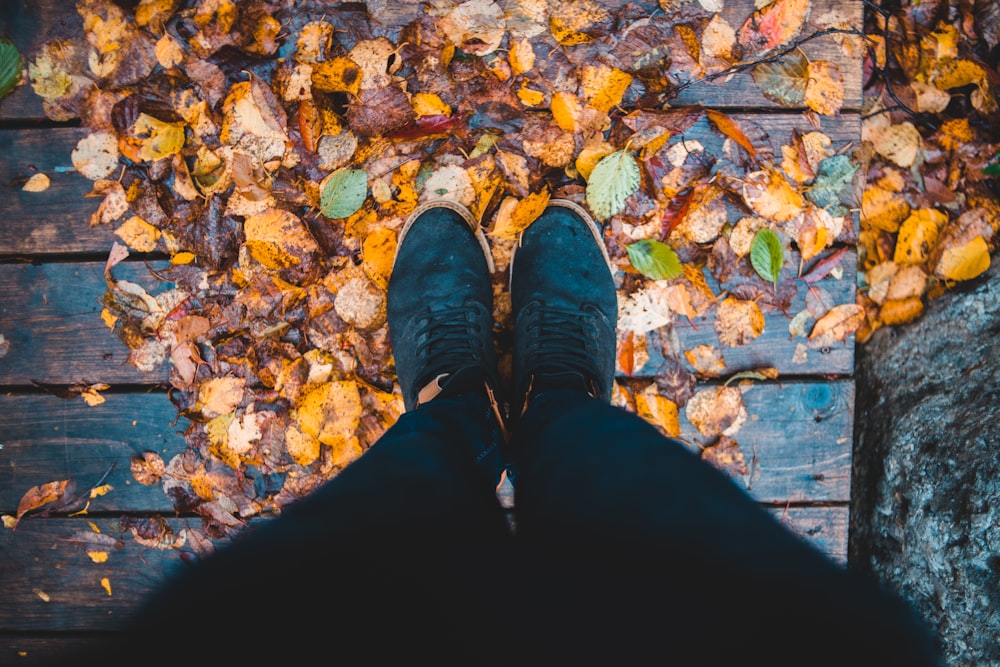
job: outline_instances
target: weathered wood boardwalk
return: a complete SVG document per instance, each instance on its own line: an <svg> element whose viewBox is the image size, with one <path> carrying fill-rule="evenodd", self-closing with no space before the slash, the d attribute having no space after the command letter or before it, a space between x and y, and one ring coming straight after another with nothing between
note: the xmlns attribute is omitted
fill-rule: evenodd
<svg viewBox="0 0 1000 667"><path fill-rule="evenodd" d="M176 550L155 551L128 540L104 563L94 563L73 537L93 525L113 536L120 517L161 515L177 527L197 524L199 517L178 515L159 486L141 486L130 477L130 458L152 449L168 460L185 449L183 421L168 398L168 372L142 373L126 362L128 350L101 322L105 261L114 238L108 226L89 227L88 218L100 200L84 198L93 184L71 170L70 153L86 129L48 121L29 85L0 102L0 330L10 349L0 360L0 514L15 514L22 495L32 486L72 477L84 489L104 479L116 492L94 501L86 514L26 518L15 530L0 528L0 665L29 665L58 647L65 648L119 628L121 620L155 584L181 563ZM753 344L725 351L729 369L777 368L779 380L759 382L744 395L749 419L740 432L740 445L755 458L746 487L755 498L833 558L846 563L854 401L854 341L797 357L785 315L769 313L764 332ZM765 126L777 154L794 129L814 129L800 111L778 108L761 95L744 72L723 84L689 86L677 102L701 104ZM819 39L804 45L809 56L837 62L844 75L845 103L840 115L817 117L836 150L860 141L861 63L831 40ZM77 20L71 2L8 0L0 11L0 33L10 37L29 60L56 23ZM855 272L853 251L842 275L818 283L839 303L853 303ZM91 407L79 398L59 398L60 388L97 382L110 384L104 404ZM153 283L146 264L166 261L157 256L134 256L115 269L122 278ZM695 321L678 329L686 349L702 343L715 344L712 321ZM862 3L814 0L813 16L835 8L861 27ZM51 187L41 194L21 191L24 178L41 171L51 178ZM724 11L736 23L752 11L752 0L729 0ZM699 435L681 413L682 436L695 441ZM789 312L804 309L804 291Z"/></svg>

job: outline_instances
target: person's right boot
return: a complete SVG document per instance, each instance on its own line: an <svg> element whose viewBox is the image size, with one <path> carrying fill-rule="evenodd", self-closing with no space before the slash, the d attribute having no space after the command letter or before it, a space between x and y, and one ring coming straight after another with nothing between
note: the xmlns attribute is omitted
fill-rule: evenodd
<svg viewBox="0 0 1000 667"><path fill-rule="evenodd" d="M523 233L511 259L510 274L510 291L514 330L511 415L516 418L523 414L532 398L547 391L566 389L582 391L610 403L614 378L617 316L617 296L610 263L599 229L585 209L569 201L555 200Z"/></svg>

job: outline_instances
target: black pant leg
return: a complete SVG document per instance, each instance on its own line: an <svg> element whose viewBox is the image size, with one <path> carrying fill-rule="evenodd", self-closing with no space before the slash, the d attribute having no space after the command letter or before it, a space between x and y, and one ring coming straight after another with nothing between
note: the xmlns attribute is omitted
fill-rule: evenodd
<svg viewBox="0 0 1000 667"><path fill-rule="evenodd" d="M839 566L789 531L725 476L637 416L577 392L554 392L536 397L514 434L511 446L516 462L516 521L519 544L537 564L523 572L530 584L519 590L524 622L518 630L526 651L543 651L589 662L610 659L701 664L727 664L759 658L761 664L805 664L932 665L937 663L931 637L904 603L869 580Z"/></svg>

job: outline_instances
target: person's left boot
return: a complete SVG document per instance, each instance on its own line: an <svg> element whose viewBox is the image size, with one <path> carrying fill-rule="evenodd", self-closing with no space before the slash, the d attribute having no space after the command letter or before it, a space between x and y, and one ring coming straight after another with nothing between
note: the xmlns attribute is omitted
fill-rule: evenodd
<svg viewBox="0 0 1000 667"><path fill-rule="evenodd" d="M419 206L408 219L399 235L397 250L387 290L387 315L389 335L395 359L396 371L406 410L410 411L438 396L474 392L485 393L499 414L495 393L499 383L492 335L493 319L492 257L483 232L471 213L463 206L451 200L435 200Z"/></svg>

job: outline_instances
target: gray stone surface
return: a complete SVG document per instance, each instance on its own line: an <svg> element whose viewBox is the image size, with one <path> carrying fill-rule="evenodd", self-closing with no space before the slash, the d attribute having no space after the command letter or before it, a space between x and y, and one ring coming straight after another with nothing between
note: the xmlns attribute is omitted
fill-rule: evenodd
<svg viewBox="0 0 1000 667"><path fill-rule="evenodd" d="M906 597L936 631L948 666L1000 666L1000 262L996 256L988 273L933 301L920 319L907 325L877 330L865 344L858 345L856 367L857 395L849 559L853 567L870 572Z"/></svg>

